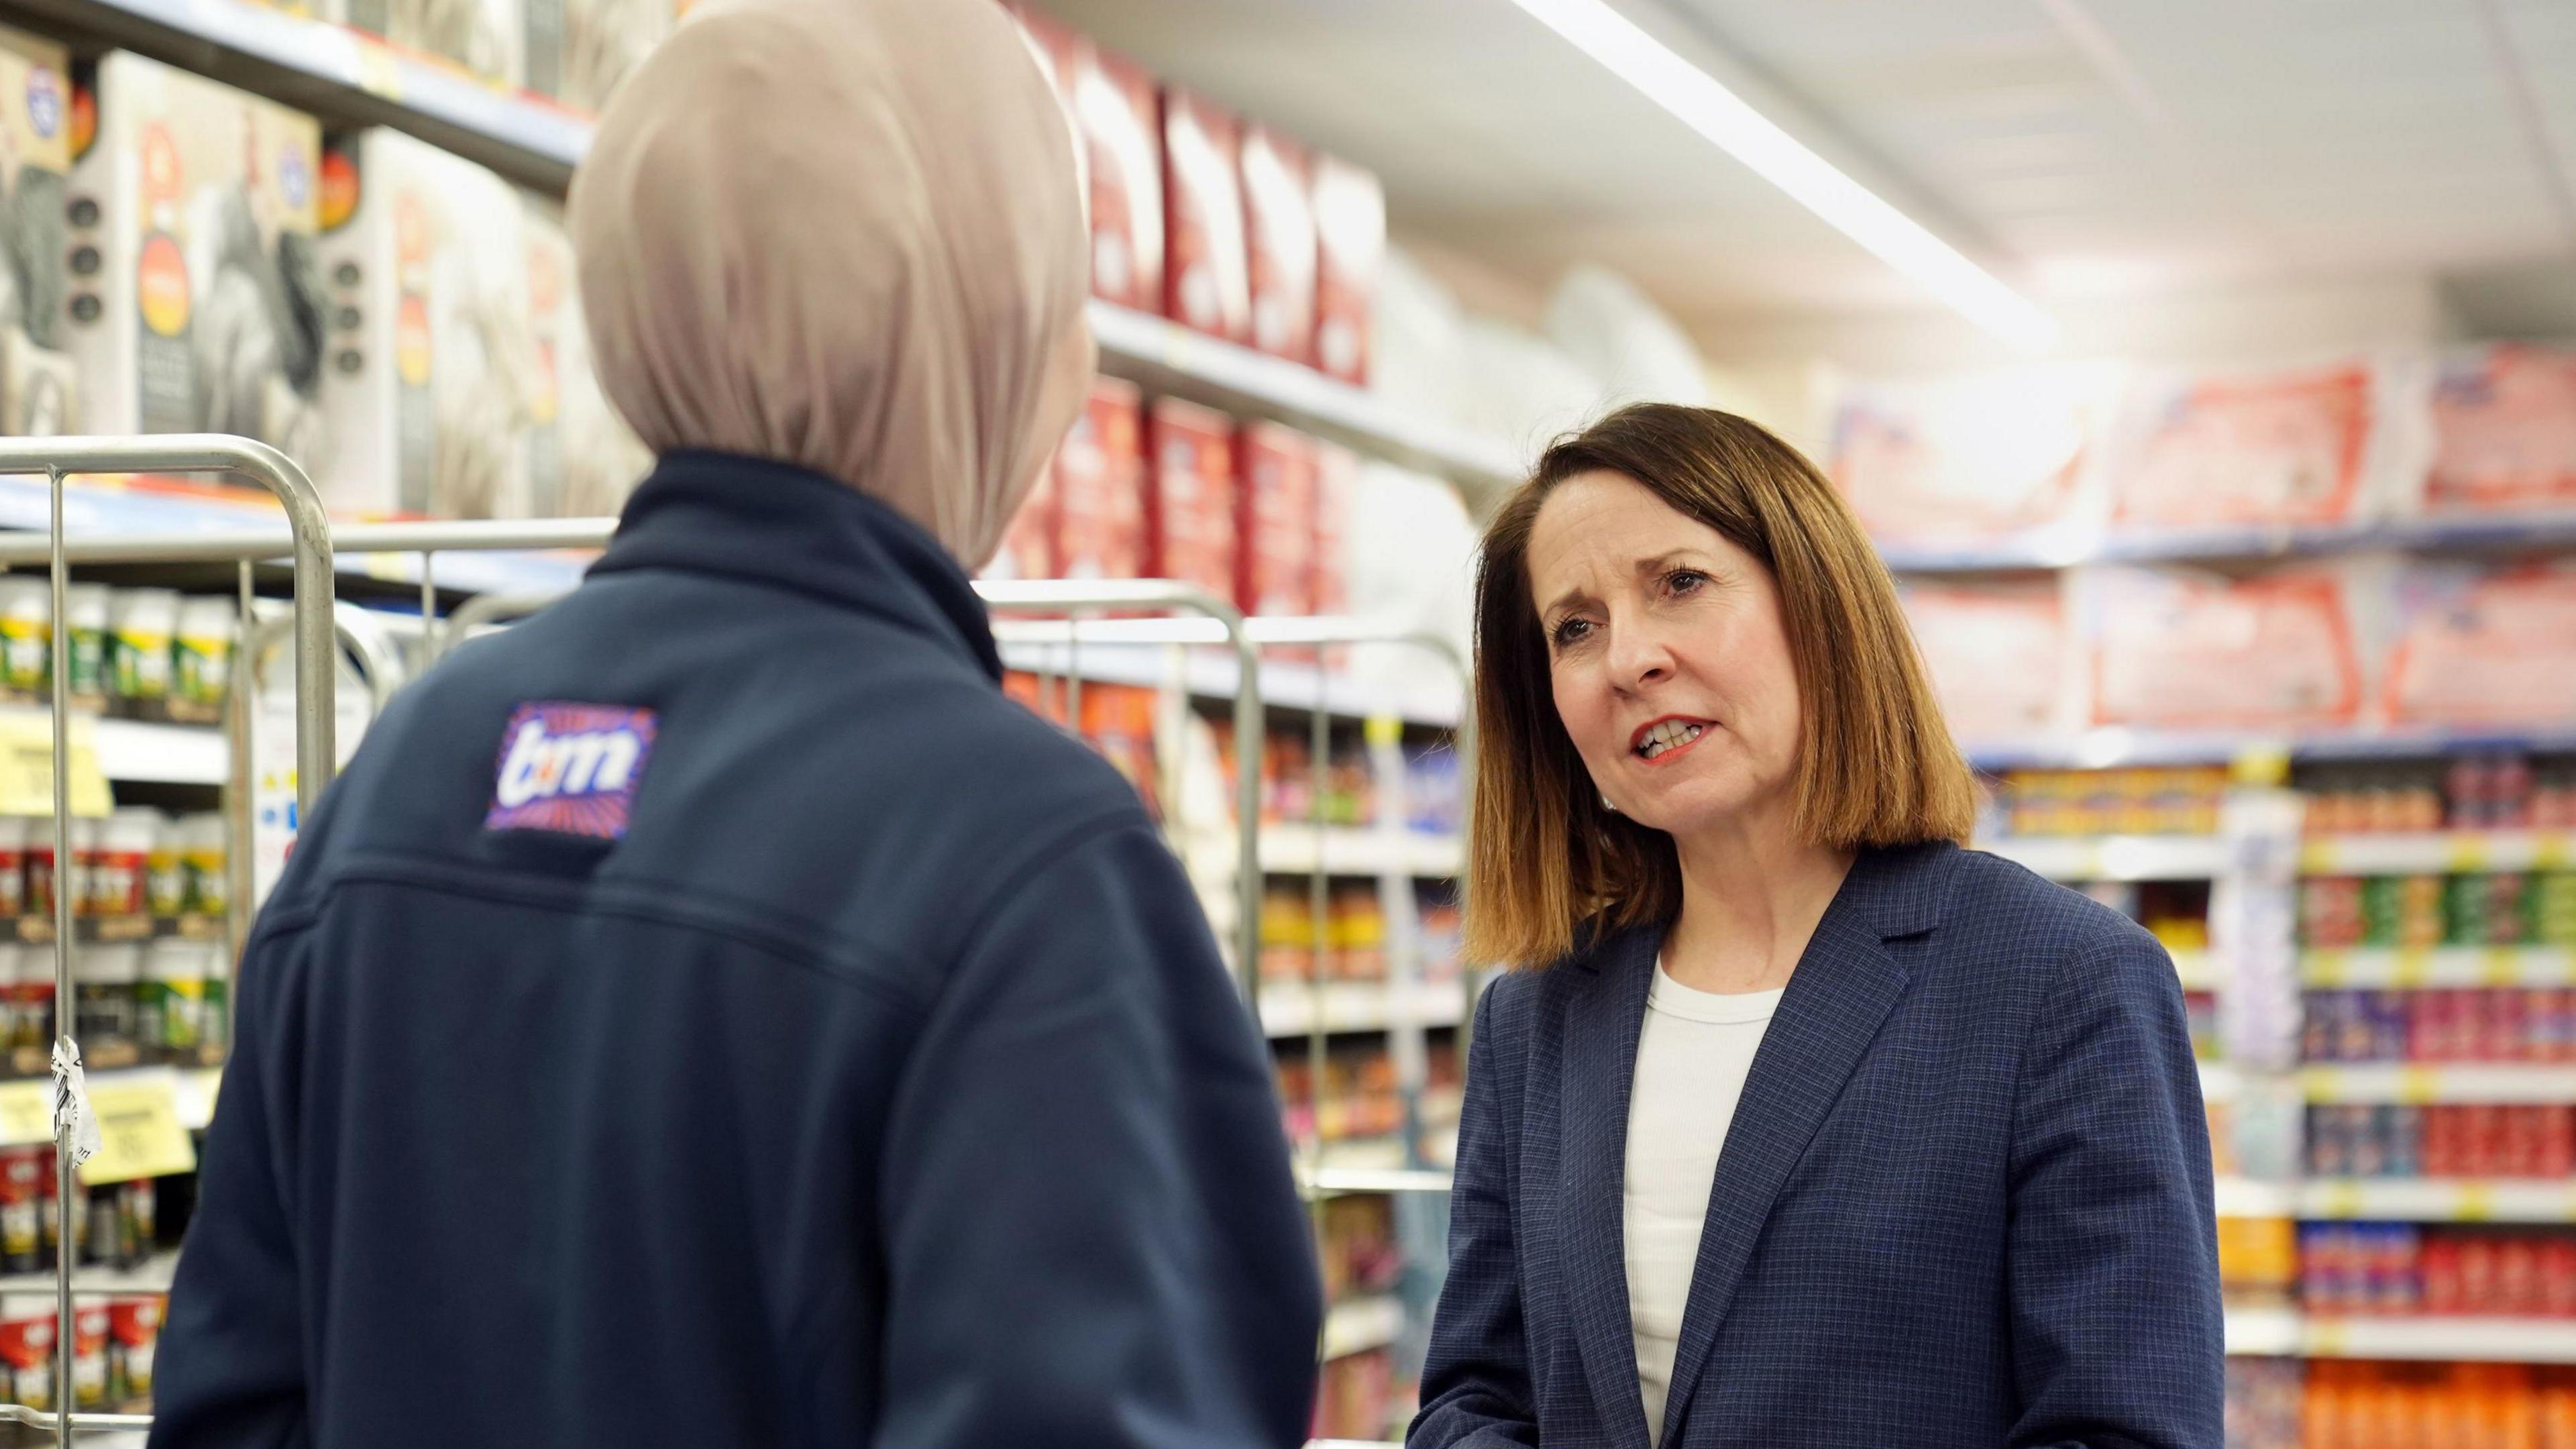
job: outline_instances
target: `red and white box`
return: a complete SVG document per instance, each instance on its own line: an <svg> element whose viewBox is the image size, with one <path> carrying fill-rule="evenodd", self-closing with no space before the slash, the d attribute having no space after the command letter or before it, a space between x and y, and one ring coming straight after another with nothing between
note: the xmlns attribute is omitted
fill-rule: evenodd
<svg viewBox="0 0 2576 1449"><path fill-rule="evenodd" d="M1315 612L1317 443L1307 435L1274 423L1254 421L1237 433L1237 603L1248 616L1302 617Z"/></svg>
<svg viewBox="0 0 2576 1449"><path fill-rule="evenodd" d="M1058 572L1057 545L1060 492L1057 481L1060 452L1041 468L1036 482L1012 518L995 556L986 564L980 577L996 580L1023 580L1056 578Z"/></svg>
<svg viewBox="0 0 2576 1449"><path fill-rule="evenodd" d="M1086 180L1092 241L1092 291L1096 297L1137 310L1159 312L1163 303L1165 228L1159 103L1153 79L1141 69L1047 17L1017 5L1010 7L1064 106Z"/></svg>
<svg viewBox="0 0 2576 1449"><path fill-rule="evenodd" d="M1270 128L1252 123L1244 127L1240 163L1245 208L1252 344L1263 352L1309 366L1315 361L1316 287L1319 248L1313 202L1311 161L1303 146Z"/></svg>
<svg viewBox="0 0 2576 1449"><path fill-rule="evenodd" d="M1057 492L1057 566L1066 579L1121 579L1143 577L1148 561L1148 531L1142 470L1140 394L1133 384L1105 377L1096 379L1086 407L1058 451L1054 468Z"/></svg>
<svg viewBox="0 0 2576 1449"><path fill-rule="evenodd" d="M2576 718L2576 565L2566 561L2498 565L2427 560L2401 570L2393 587L2392 638L2382 689L2383 709L2391 724L2448 727L2556 727Z"/></svg>
<svg viewBox="0 0 2576 1449"><path fill-rule="evenodd" d="M2337 728L2357 722L2365 695L2365 673L2351 580L2339 569L2291 568L2240 578L2194 571L2120 567L2091 570L2078 583L2080 622L2095 723L2172 729Z"/></svg>
<svg viewBox="0 0 2576 1449"><path fill-rule="evenodd" d="M1333 615L1349 612L1352 598L1347 561L1354 506L1361 466L1360 456L1348 448L1325 440L1315 440L1315 571L1312 601L1316 614Z"/></svg>
<svg viewBox="0 0 2576 1449"><path fill-rule="evenodd" d="M1313 213L1317 238L1315 362L1327 374L1355 385L1366 385L1370 376L1376 296L1386 250L1385 203L1380 181L1373 173L1327 154L1313 158Z"/></svg>
<svg viewBox="0 0 2576 1449"><path fill-rule="evenodd" d="M2576 352L2501 343L2454 356L2441 364L2432 389L2433 456L2425 484L2425 508L2430 513L2452 515L2576 508Z"/></svg>
<svg viewBox="0 0 2576 1449"><path fill-rule="evenodd" d="M1178 399L1158 398L1149 410L1150 485L1148 489L1149 570L1152 576L1196 584L1223 598L1233 598L1236 585L1236 519L1232 420L1222 414Z"/></svg>
<svg viewBox="0 0 2576 1449"><path fill-rule="evenodd" d="M1903 600L1953 735L1972 740L2012 739L2061 729L2072 713L2069 685L2073 662L2062 583L2053 580L1925 585L1906 590Z"/></svg>
<svg viewBox="0 0 2576 1449"><path fill-rule="evenodd" d="M2385 503L2382 458L2396 449L2391 403L2378 368L2356 361L2308 369L2235 375L2173 375L2140 381L2129 397L2109 486L2115 525L2180 530L2250 526L2329 526L2364 521Z"/></svg>
<svg viewBox="0 0 2576 1449"><path fill-rule="evenodd" d="M1847 383L1834 402L1828 473L1869 532L1879 540L1919 543L1983 542L2099 523L2092 471L2110 421L2114 385L2103 368L2057 368L1976 374L1936 381Z"/></svg>
<svg viewBox="0 0 2576 1449"><path fill-rule="evenodd" d="M1163 93L1163 127L1166 221L1165 316L1201 332L1248 346L1252 340L1251 302L1240 157L1240 124L1232 114L1183 89L1172 86Z"/></svg>

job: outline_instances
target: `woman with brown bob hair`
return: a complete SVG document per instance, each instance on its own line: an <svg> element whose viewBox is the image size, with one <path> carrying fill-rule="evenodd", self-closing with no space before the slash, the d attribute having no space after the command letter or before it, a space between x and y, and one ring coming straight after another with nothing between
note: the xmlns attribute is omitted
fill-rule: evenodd
<svg viewBox="0 0 2576 1449"><path fill-rule="evenodd" d="M1477 1008L1452 1208L1451 1258L1409 1444L1418 1449L1906 1446L1910 1449L2219 1449L2224 1352L2206 1122L2176 973L2155 939L2114 911L1973 850L1974 784L1935 703L1890 578L1832 487L1802 456L1753 423L1716 411L1649 404L1624 410L1553 446L1487 530L1478 580L1475 795L1467 934L1471 957L1512 967Z"/></svg>

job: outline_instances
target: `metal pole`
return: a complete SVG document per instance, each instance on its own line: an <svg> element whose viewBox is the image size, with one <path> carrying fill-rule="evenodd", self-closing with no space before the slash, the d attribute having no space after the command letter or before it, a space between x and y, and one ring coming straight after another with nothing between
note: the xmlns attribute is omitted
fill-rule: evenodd
<svg viewBox="0 0 2576 1449"><path fill-rule="evenodd" d="M53 870L51 888L55 935L55 1070L57 1077L56 1144L57 1227L56 1424L58 1444L69 1446L72 1434L74 1345L76 1337L72 1284L74 1224L86 1218L74 1207L75 1171L72 1154L78 1127L77 1113L61 1111L63 1077L77 1061L72 894L73 871L70 819L68 558L65 549L65 479L60 467L47 467L50 500L51 676Z"/></svg>
<svg viewBox="0 0 2576 1449"><path fill-rule="evenodd" d="M251 919L251 897L255 888L254 835L255 762L252 743L253 719L252 698L257 669L254 647L257 631L254 564L246 558L238 564L239 626L230 676L230 794L225 803L227 822L227 851L225 863L227 932L236 969L244 950ZM231 1041L237 990L227 990L227 1044Z"/></svg>
<svg viewBox="0 0 2576 1449"><path fill-rule="evenodd" d="M435 656L433 652L437 639L436 627L438 594L434 579L435 550L426 548L420 550L420 594L422 629L422 664L424 668Z"/></svg>

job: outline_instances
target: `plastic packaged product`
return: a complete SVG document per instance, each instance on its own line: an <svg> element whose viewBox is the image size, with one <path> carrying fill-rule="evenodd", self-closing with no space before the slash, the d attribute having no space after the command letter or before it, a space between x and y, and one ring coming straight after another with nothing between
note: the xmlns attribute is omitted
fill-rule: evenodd
<svg viewBox="0 0 2576 1449"><path fill-rule="evenodd" d="M75 1331L72 1365L74 1405L81 1409L95 1409L104 1405L107 1393L107 1349L111 1317L108 1299L103 1295L85 1294L75 1297L74 1315Z"/></svg>
<svg viewBox="0 0 2576 1449"><path fill-rule="evenodd" d="M1239 166L1240 128L1235 116L1182 88L1166 87L1163 98L1166 228L1165 315L1203 333L1246 345L1251 341L1251 309L1244 224L1245 215Z"/></svg>
<svg viewBox="0 0 2576 1449"><path fill-rule="evenodd" d="M5 1362L11 1371L14 1401L27 1407L49 1411L54 1407L53 1372L57 1317L50 1295L12 1294L0 1300L0 1362Z"/></svg>
<svg viewBox="0 0 2576 1449"><path fill-rule="evenodd" d="M141 701L161 701L169 694L172 653L178 630L181 597L176 591L163 589L114 590L110 597L110 630L107 646L108 693L114 698Z"/></svg>
<svg viewBox="0 0 2576 1449"><path fill-rule="evenodd" d="M75 1020L85 1057L95 1066L130 1064L137 1053L136 1002L143 967L144 947L129 943L85 945L74 957L76 999Z"/></svg>
<svg viewBox="0 0 2576 1449"><path fill-rule="evenodd" d="M0 930L8 930L8 923L27 913L27 841L35 823L24 817L0 816Z"/></svg>
<svg viewBox="0 0 2576 1449"><path fill-rule="evenodd" d="M209 944L169 936L153 942L149 948L137 1011L139 1044L147 1054L194 1061L204 1041L203 1026Z"/></svg>
<svg viewBox="0 0 2576 1449"><path fill-rule="evenodd" d="M1314 441L1301 433L1269 422L1246 423L1236 437L1238 581L1234 598L1251 615L1293 617L1314 613L1316 455Z"/></svg>
<svg viewBox="0 0 2576 1449"><path fill-rule="evenodd" d="M2420 560L2399 571L2394 587L2393 633L2381 691L2384 713L2394 724L2454 727L2552 725L2576 714L2576 566L2560 562L2494 565Z"/></svg>
<svg viewBox="0 0 2576 1449"><path fill-rule="evenodd" d="M178 616L178 630L170 656L169 713L174 720L192 723L213 723L220 719L229 686L238 624L237 605L223 598L195 597L184 600Z"/></svg>
<svg viewBox="0 0 2576 1449"><path fill-rule="evenodd" d="M44 698L50 682L51 618L50 582L43 578L13 575L0 577L0 685L10 693L33 698Z"/></svg>
<svg viewBox="0 0 2576 1449"><path fill-rule="evenodd" d="M1070 579L1112 579L1141 577L1147 562L1147 518L1143 469L1141 401L1134 385L1103 377L1096 380L1085 410L1059 448L1056 465L1059 494L1059 560L1063 577Z"/></svg>
<svg viewBox="0 0 2576 1449"><path fill-rule="evenodd" d="M183 910L188 914L203 916L223 916L229 911L231 890L227 864L228 837L225 819L220 814L209 812L187 816L180 823L181 860L185 879Z"/></svg>
<svg viewBox="0 0 2576 1449"><path fill-rule="evenodd" d="M94 817L74 817L70 823L72 868L63 875L63 888L69 896L73 913L78 916L96 915L101 881L102 854L106 843L107 821Z"/></svg>
<svg viewBox="0 0 2576 1449"><path fill-rule="evenodd" d="M1371 382L1374 322L1387 245L1384 197L1378 178L1369 171L1327 154L1313 159L1313 212L1317 237L1315 361L1325 373L1357 386Z"/></svg>
<svg viewBox="0 0 2576 1449"><path fill-rule="evenodd" d="M1963 739L2020 738L2053 730L2069 717L2069 644L2061 586L2051 581L1924 585L1904 590L1905 606L1952 730Z"/></svg>
<svg viewBox="0 0 2576 1449"><path fill-rule="evenodd" d="M103 916L134 916L149 913L150 856L164 829L165 819L156 809L128 807L118 809L103 825L98 853L92 861L88 913Z"/></svg>
<svg viewBox="0 0 2576 1449"><path fill-rule="evenodd" d="M1313 365L1317 310L1316 285L1318 246L1310 157L1302 146L1271 128L1255 123L1244 126L1240 162L1246 217L1252 343L1259 350L1300 364Z"/></svg>
<svg viewBox="0 0 2576 1449"><path fill-rule="evenodd" d="M596 112L603 108L619 85L672 30L679 12L671 0L518 0L524 15L524 69L527 88L581 111Z"/></svg>
<svg viewBox="0 0 2576 1449"><path fill-rule="evenodd" d="M53 1168L52 1155L45 1146L23 1145L0 1149L0 1262L12 1274L38 1272L40 1248L39 1180Z"/></svg>
<svg viewBox="0 0 2576 1449"><path fill-rule="evenodd" d="M46 1060L55 1031L54 1004L56 996L55 959L53 948L0 942L0 970L4 970L10 1012L11 1050L23 1068Z"/></svg>
<svg viewBox="0 0 2576 1449"><path fill-rule="evenodd" d="M527 292L528 266L517 190L490 170L388 128L375 126L335 143L323 163L353 196L348 208L326 207L320 253L331 297L330 367L321 390L332 446L319 480L334 511L358 515L410 514L446 518L513 517L529 514L527 441L538 361Z"/></svg>
<svg viewBox="0 0 2576 1449"><path fill-rule="evenodd" d="M65 602L68 693L76 700L95 704L106 697L106 654L111 623L112 591L104 585L71 584L66 591Z"/></svg>
<svg viewBox="0 0 2576 1449"><path fill-rule="evenodd" d="M1844 384L1832 400L1827 472L1875 537L1926 543L1983 541L2088 523L2098 514L2093 465L2109 423L2113 383L2097 369L2022 368L1930 381L1860 381Z"/></svg>
<svg viewBox="0 0 2576 1449"><path fill-rule="evenodd" d="M2355 521L2363 512L2378 404L2372 368L2358 363L2319 370L2248 376L2179 376L2141 381L2131 394L2123 441L2110 478L2114 520L2120 524L2177 528L2291 524L2326 525Z"/></svg>
<svg viewBox="0 0 2576 1449"><path fill-rule="evenodd" d="M111 1299L111 1378L121 1400L147 1400L152 1395L157 1355L157 1343L163 1320L163 1301L158 1295L130 1295Z"/></svg>
<svg viewBox="0 0 2576 1449"><path fill-rule="evenodd" d="M2438 369L2432 396L2434 451L2424 490L2427 510L2440 514L2491 513L2576 506L2576 352L2500 343L2451 356Z"/></svg>
<svg viewBox="0 0 2576 1449"><path fill-rule="evenodd" d="M519 0L322 0L327 18L383 39L404 50L441 58L476 76L516 86L527 76Z"/></svg>
<svg viewBox="0 0 2576 1449"><path fill-rule="evenodd" d="M2090 571L2079 581L2095 723L2172 728L2332 728L2357 721L2364 696L2364 669L2344 576L2336 570L2294 567L2238 578L2176 570L2113 567Z"/></svg>
<svg viewBox="0 0 2576 1449"><path fill-rule="evenodd" d="M325 306L313 249L320 132L314 119L234 88L125 52L111 52L95 70L96 137L77 163L72 182L73 246L94 248L101 262L71 298L72 351L80 366L85 431L94 433L215 432L247 435L276 446L311 469L323 455L319 398Z"/></svg>

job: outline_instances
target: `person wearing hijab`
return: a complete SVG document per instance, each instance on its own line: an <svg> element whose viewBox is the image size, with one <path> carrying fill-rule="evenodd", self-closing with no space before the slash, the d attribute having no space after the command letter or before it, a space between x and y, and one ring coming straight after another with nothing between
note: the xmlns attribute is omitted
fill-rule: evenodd
<svg viewBox="0 0 2576 1449"><path fill-rule="evenodd" d="M238 968L238 1022L160 1350L154 1446L1084 1449L1297 1445L1308 1424L1320 1292L1263 1050L1177 862L1112 769L1001 694L995 645L966 568L984 562L1085 389L1084 243L1070 139L1032 59L991 0L705 0L608 107L569 202L589 326L605 392L660 457L582 588L525 624L464 647L393 701L312 818Z"/></svg>

